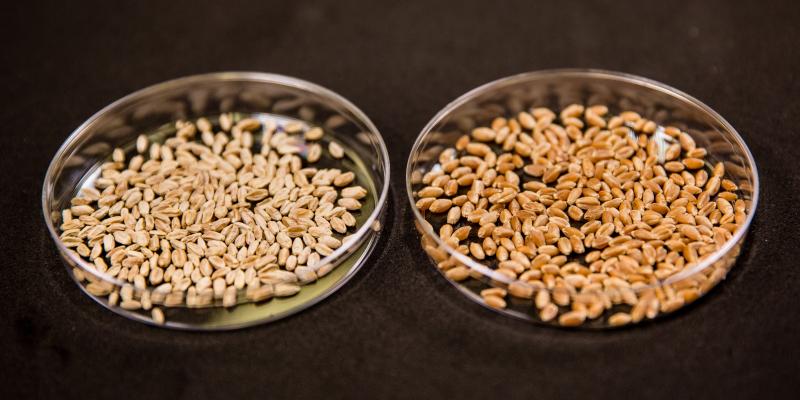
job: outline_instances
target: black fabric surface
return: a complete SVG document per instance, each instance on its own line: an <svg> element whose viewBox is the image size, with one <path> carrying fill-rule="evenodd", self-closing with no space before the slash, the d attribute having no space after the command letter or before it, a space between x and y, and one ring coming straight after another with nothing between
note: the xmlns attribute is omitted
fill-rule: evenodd
<svg viewBox="0 0 800 400"><path fill-rule="evenodd" d="M640 1L472 2L224 2L60 2L45 4L22 2L4 6L1 121L2 211L0 285L0 398L19 398L486 398L790 398L800 389L798 228L798 153L800 42L800 9L794 2L644 2ZM761 201L743 254L727 280L698 304L659 322L612 332L575 332L535 326L490 312L468 300L441 278L419 249L404 188L404 168L412 142L425 123L449 101L477 85L511 74L554 67L592 67L628 72L659 80L696 96L726 117L746 139L757 161L762 183ZM275 323L228 333L189 333L152 328L117 316L94 303L71 282L45 229L40 206L41 185L48 162L67 135L93 113L119 97L146 86L180 76L222 70L252 70L286 74L321 84L349 98L373 119L391 150L392 184L386 230L370 261L345 288L314 308Z"/></svg>

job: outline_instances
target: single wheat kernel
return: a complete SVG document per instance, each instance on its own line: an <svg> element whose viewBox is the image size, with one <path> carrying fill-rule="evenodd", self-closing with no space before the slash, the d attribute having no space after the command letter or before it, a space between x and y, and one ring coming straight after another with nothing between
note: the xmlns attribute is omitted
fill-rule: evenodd
<svg viewBox="0 0 800 400"><path fill-rule="evenodd" d="M444 194L444 190L442 188L433 186L429 186L422 189L417 192L417 196L421 198L425 198L429 197L433 198L437 198Z"/></svg>
<svg viewBox="0 0 800 400"><path fill-rule="evenodd" d="M162 310L158 307L154 307L151 311L151 317L154 323L155 323L159 325L163 325L165 322L165 318Z"/></svg>
<svg viewBox="0 0 800 400"><path fill-rule="evenodd" d="M359 210L362 206L361 202L353 198L343 197L343 198L338 199L337 204L342 207L346 210Z"/></svg>
<svg viewBox="0 0 800 400"><path fill-rule="evenodd" d="M469 277L469 269L464 266L457 266L446 271L445 274L448 278L457 281L463 281Z"/></svg>
<svg viewBox="0 0 800 400"><path fill-rule="evenodd" d="M507 291L505 289L496 287L492 287L492 288L485 289L480 292L481 297L492 296L497 296L502 298L506 296L507 295Z"/></svg>
<svg viewBox="0 0 800 400"><path fill-rule="evenodd" d="M533 297L534 289L533 287L527 284L517 281L510 283L508 289L509 294L515 297L529 299Z"/></svg>
<svg viewBox="0 0 800 400"><path fill-rule="evenodd" d="M482 142L489 142L495 139L496 135L496 132L490 128L482 127L481 128L477 128L472 131L472 138L477 141Z"/></svg>
<svg viewBox="0 0 800 400"><path fill-rule="evenodd" d="M452 205L452 201L449 199L438 199L433 201L427 209L433 213L442 213L446 212L450 209Z"/></svg>
<svg viewBox="0 0 800 400"><path fill-rule="evenodd" d="M209 120L206 118L201 117L197 120L195 124L197 128L198 129L202 132L209 132L212 130L212 126Z"/></svg>
<svg viewBox="0 0 800 400"><path fill-rule="evenodd" d="M577 326L583 323L587 316L586 310L575 310L562 314L559 318L559 324L563 326Z"/></svg>
<svg viewBox="0 0 800 400"><path fill-rule="evenodd" d="M125 300L120 303L120 307L126 310L137 310L141 308L141 304L139 301L135 300Z"/></svg>
<svg viewBox="0 0 800 400"><path fill-rule="evenodd" d="M353 187L348 187L341 190L341 196L347 198L352 198L358 200L363 199L368 193L366 189L360 186L351 186Z"/></svg>
<svg viewBox="0 0 800 400"><path fill-rule="evenodd" d="M333 182L335 186L339 187L343 187L347 186L351 183L352 183L355 178L355 174L352 172L347 172L339 175L334 178Z"/></svg>
<svg viewBox="0 0 800 400"><path fill-rule="evenodd" d="M336 142L332 141L329 143L328 150L329 152L333 158L340 159L344 157L344 152L343 148Z"/></svg>
<svg viewBox="0 0 800 400"><path fill-rule="evenodd" d="M254 290L251 297L253 302L261 302L269 299L273 297L274 293L273 285L269 284L265 284L267 285L262 285L255 289Z"/></svg>
<svg viewBox="0 0 800 400"><path fill-rule="evenodd" d="M703 160L698 158L685 158L681 161L686 167L688 169L692 170L702 168L705 164Z"/></svg>
<svg viewBox="0 0 800 400"><path fill-rule="evenodd" d="M113 151L112 156L112 160L117 163L123 163L125 160L125 155L123 150L119 148L115 148Z"/></svg>
<svg viewBox="0 0 800 400"><path fill-rule="evenodd" d="M119 299L119 295L118 291L115 290L108 295L107 303L109 307L115 307L117 304Z"/></svg>
<svg viewBox="0 0 800 400"><path fill-rule="evenodd" d="M536 294L534 302L536 307L539 309L543 309L544 308L549 304L550 304L550 295L549 291L545 290L539 290Z"/></svg>
<svg viewBox="0 0 800 400"><path fill-rule="evenodd" d="M324 131L319 127L314 127L304 133L304 136L305 140L311 141L315 141L319 140L323 137L324 133Z"/></svg>
<svg viewBox="0 0 800 400"><path fill-rule="evenodd" d="M286 283L282 282L275 285L274 290L275 297L286 297L293 296L299 292L300 292L300 286L292 283Z"/></svg>
<svg viewBox="0 0 800 400"><path fill-rule="evenodd" d="M469 244L469 250L473 257L479 260L483 260L486 256L484 251L480 244L474 242Z"/></svg>
<svg viewBox="0 0 800 400"><path fill-rule="evenodd" d="M140 135L137 137L136 144L136 149L139 154L142 154L146 152L149 146L149 141L146 135Z"/></svg>
<svg viewBox="0 0 800 400"><path fill-rule="evenodd" d="M489 306L493 308L502 309L506 308L506 301L502 298L498 296L494 295L488 295L483 298L485 303Z"/></svg>
<svg viewBox="0 0 800 400"><path fill-rule="evenodd" d="M620 326L625 325L631 322L631 315L626 313L615 313L608 318L609 325L614 326Z"/></svg>
<svg viewBox="0 0 800 400"><path fill-rule="evenodd" d="M558 312L558 307L552 303L547 303L539 312L539 316L542 321L546 322L550 321L557 316Z"/></svg>
<svg viewBox="0 0 800 400"><path fill-rule="evenodd" d="M318 143L314 143L309 146L307 156L306 158L309 163L314 163L318 161L321 157L322 153L322 148Z"/></svg>
<svg viewBox="0 0 800 400"><path fill-rule="evenodd" d="M233 129L244 131L253 131L261 126L260 120L253 118L246 118L237 122Z"/></svg>

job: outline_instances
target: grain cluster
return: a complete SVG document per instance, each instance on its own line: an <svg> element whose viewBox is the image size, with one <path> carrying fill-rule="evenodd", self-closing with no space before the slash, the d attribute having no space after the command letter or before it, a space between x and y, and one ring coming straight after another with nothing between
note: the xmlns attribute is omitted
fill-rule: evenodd
<svg viewBox="0 0 800 400"><path fill-rule="evenodd" d="M84 187L61 214L61 242L88 262L89 274L76 267L73 273L93 296L107 296L108 304L130 310L151 310L153 322L164 323L164 311L158 307L222 305L228 307L247 301L258 302L297 294L303 285L310 284L331 271L335 264L320 261L341 247L357 224L356 215L368 190L357 185L355 173L337 168L318 168L313 165L323 156L323 129L294 121L283 123L252 118L236 119L231 114L222 114L216 127L207 119L176 122L174 135L159 143L150 141L146 135L139 136L129 159L123 149L115 149L91 187ZM330 157L338 159L345 156L339 143L329 140Z"/></svg>
<svg viewBox="0 0 800 400"><path fill-rule="evenodd" d="M687 133L675 127L663 127L629 110L613 116L606 106L572 104L557 113L547 108L535 108L511 118L496 118L489 126L477 127L439 154L437 165L415 181L416 206L448 247L493 269L488 273L474 270L447 253L445 248L423 234L423 246L447 277L456 281L490 278L492 286L480 292L487 306L506 309L509 301L529 301L539 319L573 327L595 319L610 325L623 325L675 310L699 297L723 277L728 269L715 267L668 285L663 282L693 266L725 244L746 218L746 205L735 183L726 177L725 164L706 159L707 152Z"/></svg>

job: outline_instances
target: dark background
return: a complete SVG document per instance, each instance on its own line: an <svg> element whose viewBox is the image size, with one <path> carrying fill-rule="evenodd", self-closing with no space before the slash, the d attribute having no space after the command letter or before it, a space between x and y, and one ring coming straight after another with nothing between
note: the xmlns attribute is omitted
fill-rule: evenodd
<svg viewBox="0 0 800 400"><path fill-rule="evenodd" d="M328 397L337 398L754 398L793 397L800 388L798 229L798 153L800 36L798 7L790 2L675 2L607 1L509 2L496 0L475 2L269 2L61 2L3 6L1 74L4 92L0 109L2 162L0 300L0 391L19 397L60 398L242 398ZM510 74L553 67L594 67L634 73L667 83L698 97L728 119L746 139L757 161L762 181L761 200L742 256L726 282L698 304L659 322L612 332L577 332L538 327L497 315L467 300L441 278L419 249L404 191L404 167L412 142L426 121L448 102L473 87ZM392 175L387 229L369 263L345 287L323 303L277 323L226 333L189 333L157 329L129 321L96 305L71 282L43 225L39 197L45 169L60 144L76 126L105 105L134 90L179 76L222 70L253 70L286 74L321 84L349 98L375 121L391 151Z"/></svg>

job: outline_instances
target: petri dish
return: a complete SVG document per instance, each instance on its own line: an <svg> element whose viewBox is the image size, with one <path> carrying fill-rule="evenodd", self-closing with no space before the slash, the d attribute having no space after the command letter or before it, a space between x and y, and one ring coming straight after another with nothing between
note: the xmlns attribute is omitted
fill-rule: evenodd
<svg viewBox="0 0 800 400"><path fill-rule="evenodd" d="M466 297L496 312L538 324L559 326L559 317L570 311L569 305L581 294L580 290L569 291L570 300L559 306L556 316L546 321L539 316L532 300L542 291L543 297L552 298L558 285L538 283L528 279L513 278L497 272L497 261L482 261L460 251L441 238L438 232L444 221L418 209L416 192L426 186L422 181L427 173L443 169L438 157L444 149L453 147L459 138L480 126L489 126L496 117L509 118L537 107L546 107L558 111L571 104L607 105L611 114L629 110L655 122L659 129L674 126L689 134L699 146L706 147L708 164L724 163L727 178L738 186L737 196L744 201L746 217L725 243L709 254L675 274L651 280L632 289L634 297L620 300L618 293L604 289L596 295L606 303L601 313L577 326L587 329L604 329L620 325L609 320L616 313L630 313L636 302L647 298L648 312L639 322L655 319L680 310L708 293L724 279L738 257L756 208L759 194L759 181L755 162L744 140L726 120L702 102L676 89L649 79L619 72L581 69L558 69L525 73L496 80L474 89L453 101L435 115L421 131L411 151L406 170L407 194L420 238L420 245L430 258L432 265ZM505 307L489 306L480 294L484 290L494 288L506 290L512 285L530 290L531 298L506 297ZM452 279L445 272L455 267L464 267L469 275ZM557 282L564 277L554 275L552 282ZM583 261L576 257L568 261Z"/></svg>
<svg viewBox="0 0 800 400"><path fill-rule="evenodd" d="M176 329L197 330L223 330L240 328L276 320L296 313L319 302L344 285L363 266L378 240L382 228L389 181L389 161L387 149L378 129L362 111L340 95L315 84L287 76L256 72L221 72L180 78L151 86L119 99L95 114L75 130L65 141L54 157L47 171L42 192L42 206L46 225L70 274L82 290L95 301L116 313L137 321ZM165 322L157 325L148 309L130 310L109 303L107 296L86 289L89 283L108 291L118 291L131 282L99 271L60 239L61 210L69 207L70 201L82 188L92 185L100 174L102 165L110 160L113 149L120 148L128 155L134 154L136 139L145 134L151 142L160 143L176 132L175 121L207 118L216 128L223 113L235 122L245 118L255 118L261 122L262 129L252 132L256 143L265 126L274 126L278 132L290 124L307 128L316 125L324 130L322 155L315 167L340 167L355 173L355 183L367 189L362 208L353 214L357 222L342 246L320 260L315 267L320 279L303 287L297 295L252 303L241 289L237 294L236 306L225 308L218 299L202 306L187 305L185 300L167 307L154 302L163 311ZM333 160L325 144L334 139L344 149L344 158ZM300 141L300 158L306 158L309 148L308 143ZM137 299L145 292L136 289L134 295Z"/></svg>

